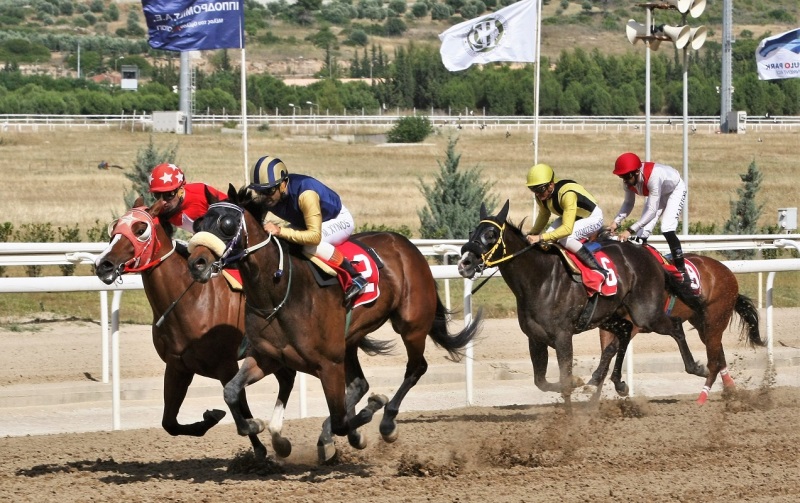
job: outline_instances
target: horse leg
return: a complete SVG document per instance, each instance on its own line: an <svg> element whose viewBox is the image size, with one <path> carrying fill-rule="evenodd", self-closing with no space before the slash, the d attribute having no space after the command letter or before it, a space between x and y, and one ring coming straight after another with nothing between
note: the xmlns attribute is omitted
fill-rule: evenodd
<svg viewBox="0 0 800 503"><path fill-rule="evenodd" d="M682 326L683 320L678 317L671 318L672 324L672 329L668 334L673 338L677 344L685 367L685 371L690 374L704 377L708 377L708 371L705 367L695 360L688 346Z"/></svg>
<svg viewBox="0 0 800 503"><path fill-rule="evenodd" d="M611 360L617 351L618 345L618 340L614 334L609 330L600 328L601 356L597 369L593 372L590 380L586 386L593 386L597 387L599 392L608 373Z"/></svg>
<svg viewBox="0 0 800 503"><path fill-rule="evenodd" d="M162 427L169 434L173 436L185 435L190 436L203 436L209 429L217 424L225 415L225 411L216 409L206 411L203 415L203 420L185 425L179 423L177 419L178 414L194 376L192 372L184 372L176 369L173 365L167 364L163 380L164 388L164 406L162 418Z"/></svg>
<svg viewBox="0 0 800 503"><path fill-rule="evenodd" d="M571 395L575 385L572 372L573 362L573 356L572 333L561 331L555 336L555 348L560 374L561 393L567 412L571 412Z"/></svg>
<svg viewBox="0 0 800 503"><path fill-rule="evenodd" d="M369 385L364 375L358 358L356 346L347 347L346 358L346 372L347 386L345 399L349 417L355 417L350 421L354 424L365 424L371 421L375 413L385 405L388 400L384 395L374 395L369 398L367 406L356 415L355 408L358 403L366 394L369 389ZM351 446L358 449L364 449L367 444L366 437L354 426L348 433L348 440Z"/></svg>
<svg viewBox="0 0 800 503"><path fill-rule="evenodd" d="M402 336L405 345L408 358L403 380L400 386L384 409L384 414L379 429L383 439L389 443L395 442L400 434L396 420L402 402L408 393L418 382L428 369L428 365L424 356L425 344L427 336L424 330L411 332L407 331Z"/></svg>
<svg viewBox="0 0 800 503"><path fill-rule="evenodd" d="M628 396L629 392L629 388L626 383L622 380L621 373L622 366L627 349L630 342L635 334L634 330L638 331L628 319L622 319L617 321L614 326L614 332L618 341L618 345L614 368L611 376L611 380L614 385L616 391L619 396Z"/></svg>
<svg viewBox="0 0 800 503"><path fill-rule="evenodd" d="M561 385L558 383L551 383L546 380L546 372L548 364L548 345L535 340L529 336L528 338L529 344L529 348L534 374L534 383L541 391L548 392L556 392L561 391Z"/></svg>
<svg viewBox="0 0 800 503"><path fill-rule="evenodd" d="M243 359L240 369L232 379L225 384L223 391L223 397L231 412L237 428L239 435L256 435L264 430L266 426L265 422L259 419L246 417L242 412L240 401L243 395L243 391L246 386L256 382L266 375L253 356L249 355Z"/></svg>
<svg viewBox="0 0 800 503"><path fill-rule="evenodd" d="M287 367L276 370L275 375L279 384L279 390L272 417L270 420L267 428L271 436L273 448L277 456L284 458L289 456L292 449L292 445L290 441L281 435L286 406L295 381L296 371ZM244 394L242 398L244 401Z"/></svg>
<svg viewBox="0 0 800 503"><path fill-rule="evenodd" d="M317 444L319 463L327 463L335 456L336 450L332 435L345 436L350 430L348 423L345 386L345 363L324 362L318 374L329 411L329 415L323 423L322 431Z"/></svg>
<svg viewBox="0 0 800 503"><path fill-rule="evenodd" d="M735 384L727 369L727 365L722 344L722 330L717 330L709 338L702 338L706 344L706 350L708 361L708 371L705 383L701 392L697 400L697 405L703 405L708 399L710 391L718 375L722 376L723 386L727 389L735 389Z"/></svg>

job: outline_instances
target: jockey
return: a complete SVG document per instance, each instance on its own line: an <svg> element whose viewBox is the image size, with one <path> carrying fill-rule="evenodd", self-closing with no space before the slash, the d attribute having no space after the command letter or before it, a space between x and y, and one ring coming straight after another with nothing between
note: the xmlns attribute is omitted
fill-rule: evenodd
<svg viewBox="0 0 800 503"><path fill-rule="evenodd" d="M247 187L255 193L254 203L271 212L276 216L288 222L288 226L281 227L270 221L263 222L264 230L287 241L303 245L304 253L316 256L344 270L351 276L352 282L345 293L344 304L349 304L367 285L367 281L335 247L348 239L355 229L354 221L352 215L342 203L338 194L315 178L299 174L290 175L286 166L279 158L264 155L255 164L250 172L251 184Z"/></svg>
<svg viewBox="0 0 800 503"><path fill-rule="evenodd" d="M164 163L155 166L149 177L150 192L155 198L164 200L164 206L159 214L160 218L191 233L195 232L193 228L194 221L206 213L210 204L206 197L206 189L220 200L228 199L226 194L214 188L203 183L187 183L183 172L176 164Z"/></svg>
<svg viewBox="0 0 800 503"><path fill-rule="evenodd" d="M646 196L645 204L641 218L619 234L620 239L625 240L635 234L636 239L646 242L660 217L662 233L666 240L670 249L673 263L683 277L684 286L691 285L691 280L686 271L681 244L676 234L679 216L685 202L686 186L677 170L670 166L651 162L643 163L636 154L628 152L617 157L613 174L622 178L625 197L622 205L610 228L613 233L633 209L636 195Z"/></svg>
<svg viewBox="0 0 800 503"><path fill-rule="evenodd" d="M580 240L586 238L603 227L602 210L592 195L582 186L571 180L556 180L552 168L546 164L537 164L528 171L527 186L535 195L538 211L538 215L527 237L528 244L556 241L568 250L574 253L584 264L604 277L604 282L609 273L597 261L593 254ZM543 232L552 213L559 217Z"/></svg>

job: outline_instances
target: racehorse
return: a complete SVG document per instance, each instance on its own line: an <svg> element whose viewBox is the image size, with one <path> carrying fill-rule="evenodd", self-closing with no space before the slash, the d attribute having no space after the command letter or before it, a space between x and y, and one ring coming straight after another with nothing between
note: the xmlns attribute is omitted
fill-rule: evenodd
<svg viewBox="0 0 800 503"><path fill-rule="evenodd" d="M607 268L614 264L607 282L617 284L617 294L590 299L585 287L572 279L562 263L562 256L551 246L546 249L539 245L529 245L521 230L507 221L509 205L507 201L497 216L489 217L483 204L479 223L462 249L458 269L462 277L471 278L486 267L497 266L504 280L516 297L519 325L528 338L536 386L543 391L560 391L566 406L570 407L570 395L576 384L572 376L573 334L599 326L622 338L628 336L633 325L676 338L683 338L680 318L667 316L662 309L666 300L665 281L669 289L702 315L703 306L698 300L679 290L677 282L668 276L655 258L647 251L629 242L603 241L602 250L611 262L603 260ZM555 349L560 372L560 383L549 383L546 379L549 346ZM594 310L584 312L588 304L596 300Z"/></svg>
<svg viewBox="0 0 800 503"><path fill-rule="evenodd" d="M188 270L186 258L176 251L176 243L171 238L172 226L156 218L164 202L159 200L150 208L144 207L140 197L133 208L109 226L110 244L95 261L96 274L105 284L111 284L125 273L140 272L144 288L153 313L152 339L155 349L166 366L164 376L164 407L161 426L171 435L202 436L225 416L225 411L215 409L204 412L202 420L191 424L179 424L177 416L195 374L219 380L224 385L238 373L239 350L244 338L244 300L242 292L232 290L222 275L203 285L195 284ZM279 382L278 403L286 404L296 374L289 369L281 369L276 375ZM252 417L243 389L235 412L246 417ZM249 436L255 454L262 458L268 453L256 434ZM287 456L292 446L273 437L273 445L278 455Z"/></svg>
<svg viewBox="0 0 800 503"><path fill-rule="evenodd" d="M190 242L189 268L196 281L207 281L218 268L221 258L238 263L247 300L245 332L251 348L236 377L225 386L224 397L230 407L240 434L254 434L263 430L264 424L235 412L241 389L284 366L319 377L331 416L325 421L318 445L319 461L329 461L337 453L331 434L346 435L352 447L365 448L366 442L357 428L372 420L373 414L385 406L379 430L385 442L394 442L398 436L397 417L402 400L428 369L424 353L427 335L454 359L460 359L463 350L479 331L480 317L456 334L449 333L447 324L449 314L438 295L437 286L425 257L406 237L392 232L372 232L353 235L360 243L376 252L384 266L379 277L379 296L372 303L349 310L344 308L342 288L320 288L308 261L298 248L265 232L260 224L263 214L252 205L251 193L244 187L238 193L231 184L228 193L228 201L211 205L206 215L195 224L197 232ZM403 340L408 358L403 381L390 401L384 396L371 396L366 407L356 415L355 408L369 388L357 356L357 346L360 340L383 325L388 320Z"/></svg>
<svg viewBox="0 0 800 503"><path fill-rule="evenodd" d="M705 316L701 317L684 303L676 299L668 310L683 321L687 321L694 326L706 348L707 366L703 366L694 360L685 339L676 339L684 362L687 373L705 377L706 381L697 402L702 405L707 401L710 390L718 375L722 376L723 385L727 388L733 388L735 384L728 371L722 341L723 333L731 322L734 312L739 316L739 325L741 336L751 347L763 346L767 343L760 336L758 310L752 300L740 293L736 277L724 264L712 258L695 254L686 254L685 258L693 264L699 274L699 281L705 305ZM621 367L629 341L635 334L644 331L635 326L629 338L618 339L612 332L600 330L602 353L600 364L588 384L600 385L604 379L612 356L617 355L611 379L618 394L627 397L628 388L625 382L621 380Z"/></svg>

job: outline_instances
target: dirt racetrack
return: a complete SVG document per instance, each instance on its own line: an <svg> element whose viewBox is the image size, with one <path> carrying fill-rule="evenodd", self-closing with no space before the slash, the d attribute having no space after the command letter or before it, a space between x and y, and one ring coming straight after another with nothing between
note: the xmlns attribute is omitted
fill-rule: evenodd
<svg viewBox="0 0 800 503"><path fill-rule="evenodd" d="M571 417L556 403L504 405L410 411L401 409L399 441L391 445L381 441L375 420L364 428L370 445L359 452L337 438L340 456L332 466L318 466L315 445L321 418L288 420L283 431L295 444L291 457L266 464L255 462L231 424L221 424L202 438L171 437L159 427L157 415L152 428L56 435L10 436L0 435L0 492L8 502L129 501L215 502L220 501L374 502L458 502L739 501L800 502L800 388L783 385L785 375L798 378L798 309L776 312L776 346L793 350L792 363L772 370L755 369L754 360L763 356L766 349L745 350L734 333L725 334L726 352L740 390L724 394L717 383L706 406L695 405L696 394L625 399L605 398L597 406L585 401L576 402ZM95 326L84 322L45 325L38 333L0 331L0 387L79 380L97 376ZM512 319L487 324L486 339L476 346L476 357L501 362L527 358L525 340ZM146 335L147 327L125 327L122 346L123 376L159 376L162 368ZM637 338L637 355L674 351L673 343L645 333ZM576 356L597 351L595 336L576 336ZM431 365L442 364L441 352L431 351ZM525 394L542 395L526 378ZM703 379L686 376L698 392ZM390 365L402 365L402 356L389 358ZM695 351L697 334L688 332ZM20 410L0 409L5 414L19 414ZM697 349L695 356L704 362L704 353Z"/></svg>

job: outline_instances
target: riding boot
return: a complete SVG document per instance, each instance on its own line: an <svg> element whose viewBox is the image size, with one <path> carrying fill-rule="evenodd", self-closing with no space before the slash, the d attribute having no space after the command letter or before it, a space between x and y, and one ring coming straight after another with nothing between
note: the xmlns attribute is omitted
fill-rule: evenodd
<svg viewBox="0 0 800 503"><path fill-rule="evenodd" d="M345 293L344 300L344 305L349 305L352 300L360 293L364 290L368 283L368 280L355 270L350 261L344 258L340 265L350 276L352 281Z"/></svg>
<svg viewBox="0 0 800 503"><path fill-rule="evenodd" d="M603 275L604 278L603 283L605 280L608 276L608 271L604 268L598 263L596 258L592 252L584 246L581 247L575 254L581 262L587 266L591 269L596 271Z"/></svg>

